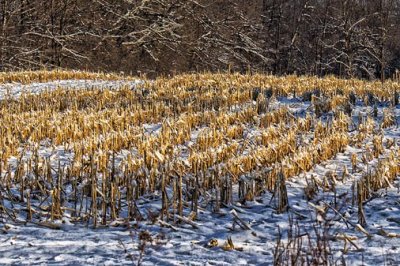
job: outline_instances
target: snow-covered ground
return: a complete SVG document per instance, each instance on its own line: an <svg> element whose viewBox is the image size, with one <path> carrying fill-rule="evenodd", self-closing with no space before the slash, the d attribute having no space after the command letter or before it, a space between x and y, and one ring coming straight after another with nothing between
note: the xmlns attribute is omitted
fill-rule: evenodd
<svg viewBox="0 0 400 266"><path fill-rule="evenodd" d="M58 80L42 83L38 83L24 84L14 83L0 84L0 99L4 99L6 97L18 97L22 94L27 93L35 94L39 94L42 92L49 91L57 89L66 89L64 88L73 89L113 89L118 88L122 86L128 86L133 88L143 82L139 80L133 81L114 81L92 80Z"/></svg>
<svg viewBox="0 0 400 266"><path fill-rule="evenodd" d="M114 222L110 226L94 228L90 225L79 223L73 224L67 217L54 224L46 224L26 222L22 217L16 222L10 221L4 214L0 220L0 264L94 265L138 264L147 265L272 265L280 250L277 246L277 240L281 239L286 244L289 239L302 239L300 249L316 252L323 245L327 245L329 263L341 265L345 260L347 265L399 265L400 233L400 183L398 179L392 187L378 191L374 197L364 205L367 224L365 233L357 228L358 220L357 205L354 201L353 188L354 182L379 162L377 159L367 162L360 160L366 147L372 145L372 136L368 136L361 147L348 146L346 150L329 160L314 166L312 170L286 181L290 209L287 213L278 214L271 204L274 200L272 193L266 192L253 201L242 204L235 199L234 204L221 209L218 214L212 211L207 200L203 198L200 202L198 219L192 225L184 223L175 224L173 220L169 221L170 227L161 226L159 222L147 220L130 222L122 220ZM10 84L0 86L0 99L10 95L15 97L28 92L36 93L57 88L116 88L122 85L135 86L141 82L129 82L70 80L26 85ZM335 192L319 190L310 204L304 193L304 188L312 177L322 182L332 171L339 177L345 175L344 181L335 180ZM140 198L136 203L143 217L149 217L161 209L161 195L157 193ZM310 107L310 102L281 98L272 103L275 108L286 105L295 116L303 116ZM44 146L41 153L69 162L73 155L63 150L61 146L54 150ZM395 125L384 130L384 143L388 142L388 137L400 146L400 129ZM353 109L354 120L361 113L372 112L372 107L365 107L360 104ZM161 125L142 125L152 134L157 134ZM355 152L358 158L357 171L352 171L351 156ZM232 239L235 249L227 251L224 246L228 239ZM396 145L384 150L380 158L386 158ZM238 217L247 224L248 228L243 228L234 222ZM397 122L400 122L400 107L396 106L394 110ZM122 151L117 155L120 159L136 151ZM381 119L384 106L379 106L377 121ZM6 202L8 208L23 208ZM192 138L196 138L198 131L193 131ZM10 164L15 166L15 158L10 160ZM344 168L348 168L348 173L343 174ZM235 184L234 191L239 188Z"/></svg>

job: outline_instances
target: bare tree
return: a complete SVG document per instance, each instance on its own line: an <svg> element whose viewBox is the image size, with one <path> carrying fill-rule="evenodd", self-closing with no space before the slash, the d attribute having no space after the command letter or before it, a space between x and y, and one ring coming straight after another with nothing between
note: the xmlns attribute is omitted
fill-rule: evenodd
<svg viewBox="0 0 400 266"><path fill-rule="evenodd" d="M229 69L243 72L251 69L278 74L287 74L291 73L324 75L335 74L346 77L379 78L383 80L400 67L400 15L400 3L396 0L363 1L353 0L257 0L253 1L237 0L89 0L1 0L0 5L0 70L51 67L61 67L96 70L126 71L135 74L141 72L153 76L178 72Z"/></svg>

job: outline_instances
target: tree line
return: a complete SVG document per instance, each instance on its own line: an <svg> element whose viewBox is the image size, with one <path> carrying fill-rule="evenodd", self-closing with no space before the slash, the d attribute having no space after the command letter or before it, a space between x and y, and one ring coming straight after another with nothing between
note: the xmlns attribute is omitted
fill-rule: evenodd
<svg viewBox="0 0 400 266"><path fill-rule="evenodd" d="M400 66L400 0L186 0L0 0L0 71L23 69L51 68L55 67L131 73L135 75L142 73L151 76L196 71L216 71L221 70L266 72L280 75L296 73L322 76L332 74L347 78L354 77L369 79L385 79L392 76Z"/></svg>

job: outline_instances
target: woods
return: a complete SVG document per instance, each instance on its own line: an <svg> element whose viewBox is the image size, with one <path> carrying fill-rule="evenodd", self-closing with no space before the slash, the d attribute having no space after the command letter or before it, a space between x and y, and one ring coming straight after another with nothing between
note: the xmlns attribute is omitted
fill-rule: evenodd
<svg viewBox="0 0 400 266"><path fill-rule="evenodd" d="M346 78L383 79L390 78L400 66L400 0L361 1L357 0L256 0L252 1L236 0L156 0L152 1L116 0L0 0L0 71L28 69L55 68L54 67L131 73L137 75L142 73L152 77L160 75L204 70L213 71L230 69L238 72L254 71L271 73L279 75L296 73L322 76L332 74Z"/></svg>

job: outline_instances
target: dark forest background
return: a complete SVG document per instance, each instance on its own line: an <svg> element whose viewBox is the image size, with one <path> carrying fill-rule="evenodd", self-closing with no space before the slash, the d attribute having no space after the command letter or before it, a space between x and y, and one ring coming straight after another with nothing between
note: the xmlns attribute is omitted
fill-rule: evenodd
<svg viewBox="0 0 400 266"><path fill-rule="evenodd" d="M150 0L0 0L0 71L59 67L66 68L123 72L135 75L145 73L149 76L164 74L206 70L213 71L229 69L244 72L248 70L278 74L304 74L321 75L333 74L343 77L356 77L368 79L384 79L392 76L396 69L400 69L400 0Z"/></svg>

